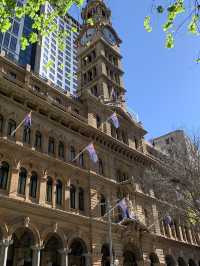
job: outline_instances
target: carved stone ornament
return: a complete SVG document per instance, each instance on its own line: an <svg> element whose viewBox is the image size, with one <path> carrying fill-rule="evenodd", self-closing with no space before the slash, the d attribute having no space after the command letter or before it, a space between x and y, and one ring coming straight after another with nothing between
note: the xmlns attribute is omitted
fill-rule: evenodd
<svg viewBox="0 0 200 266"><path fill-rule="evenodd" d="M29 217L25 217L24 221L24 225L27 229L29 227L30 223L30 218Z"/></svg>

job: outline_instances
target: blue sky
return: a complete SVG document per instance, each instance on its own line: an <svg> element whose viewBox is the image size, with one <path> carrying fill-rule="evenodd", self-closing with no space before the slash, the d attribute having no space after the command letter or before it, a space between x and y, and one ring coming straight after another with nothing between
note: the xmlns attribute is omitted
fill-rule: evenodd
<svg viewBox="0 0 200 266"><path fill-rule="evenodd" d="M139 117L148 132L147 139L161 135L178 128L182 128L188 131L196 131L200 129L200 65L195 64L195 60L200 50L199 38L191 36L182 30L176 35L176 44L174 49L169 50L164 47L165 37L160 25L163 19L158 16L154 18L153 29L152 33L145 32L143 25L144 17L149 14L151 0L142 0L138 1L130 0L106 0L112 11L112 17L113 25L121 38L123 42L121 46L121 51L123 58L124 78L127 94L128 106L140 115Z"/></svg>

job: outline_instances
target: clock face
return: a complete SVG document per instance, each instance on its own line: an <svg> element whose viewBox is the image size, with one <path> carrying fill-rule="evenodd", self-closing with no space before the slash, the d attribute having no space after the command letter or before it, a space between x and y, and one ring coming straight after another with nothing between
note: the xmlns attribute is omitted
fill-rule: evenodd
<svg viewBox="0 0 200 266"><path fill-rule="evenodd" d="M96 29L94 28L89 28L89 30L88 28L82 36L80 40L80 44L83 46L87 45L92 39L96 32Z"/></svg>
<svg viewBox="0 0 200 266"><path fill-rule="evenodd" d="M104 39L109 43L112 45L116 45L117 41L116 37L115 35L109 27L104 27L102 31Z"/></svg>

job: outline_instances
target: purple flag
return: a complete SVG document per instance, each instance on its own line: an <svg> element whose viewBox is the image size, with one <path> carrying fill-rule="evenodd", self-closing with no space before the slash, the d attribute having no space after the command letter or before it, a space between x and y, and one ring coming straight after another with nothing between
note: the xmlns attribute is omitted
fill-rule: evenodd
<svg viewBox="0 0 200 266"><path fill-rule="evenodd" d="M117 203L117 205L121 210L122 211L122 215L123 219L128 218L130 219L131 218L129 214L127 202L126 204L126 201L124 197L122 200Z"/></svg>
<svg viewBox="0 0 200 266"><path fill-rule="evenodd" d="M30 112L29 114L27 114L25 118L24 123L27 128L30 128L32 123L32 119L31 114Z"/></svg>
<svg viewBox="0 0 200 266"><path fill-rule="evenodd" d="M97 163L98 159L98 157L94 147L93 143L89 144L86 148L86 149L89 153L90 159L95 163Z"/></svg>
<svg viewBox="0 0 200 266"><path fill-rule="evenodd" d="M119 121L116 113L114 112L110 117L109 119L111 119L113 124L114 125L116 129L118 129L120 125L119 126Z"/></svg>

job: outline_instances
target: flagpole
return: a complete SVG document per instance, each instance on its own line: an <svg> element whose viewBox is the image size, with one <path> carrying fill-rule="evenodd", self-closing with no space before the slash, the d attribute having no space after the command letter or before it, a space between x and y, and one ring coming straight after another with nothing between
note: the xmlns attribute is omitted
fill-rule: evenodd
<svg viewBox="0 0 200 266"><path fill-rule="evenodd" d="M12 137L13 137L17 130L22 126L26 119L26 117L25 117L22 122L18 125L14 131L12 131L11 136ZM30 111L29 115L31 115L32 111Z"/></svg>
<svg viewBox="0 0 200 266"><path fill-rule="evenodd" d="M70 162L73 162L78 159L81 154L85 151L87 146L82 150L82 151L77 154L77 156Z"/></svg>
<svg viewBox="0 0 200 266"><path fill-rule="evenodd" d="M110 266L114 266L113 259L113 250L112 252L113 248L112 235L112 226L111 215L111 211L113 208L111 210L110 200L108 200L108 209L109 209L108 213L108 217L109 233L109 245L110 261Z"/></svg>

